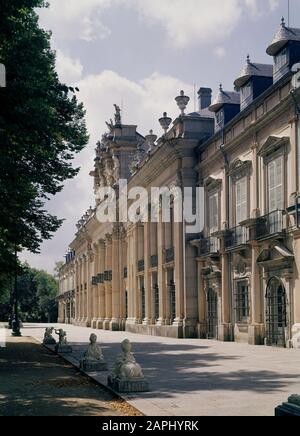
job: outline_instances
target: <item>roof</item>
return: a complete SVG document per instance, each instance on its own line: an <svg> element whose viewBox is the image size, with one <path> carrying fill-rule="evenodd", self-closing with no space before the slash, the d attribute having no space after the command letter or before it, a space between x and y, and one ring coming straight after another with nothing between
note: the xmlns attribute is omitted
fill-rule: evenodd
<svg viewBox="0 0 300 436"><path fill-rule="evenodd" d="M209 107L209 111L213 112L217 112L223 105L227 104L240 105L240 97L239 93L235 92L224 91L222 88L222 85L220 85L219 92L212 104Z"/></svg>
<svg viewBox="0 0 300 436"><path fill-rule="evenodd" d="M248 55L246 65L244 66L236 80L235 79L234 85L236 89L240 89L242 86L246 84L248 80L252 77L268 77L272 78L273 76L273 65L267 64L253 63L250 61L250 57Z"/></svg>
<svg viewBox="0 0 300 436"><path fill-rule="evenodd" d="M299 41L300 43L300 29L287 27L285 24L284 18L283 18L279 29L267 49L267 54L271 56L273 56L277 54L281 48L282 48L290 41Z"/></svg>
<svg viewBox="0 0 300 436"><path fill-rule="evenodd" d="M198 117L205 118L214 118L214 116L208 108L204 108L206 109L202 109L196 112L191 112L193 113L188 114L188 116Z"/></svg>

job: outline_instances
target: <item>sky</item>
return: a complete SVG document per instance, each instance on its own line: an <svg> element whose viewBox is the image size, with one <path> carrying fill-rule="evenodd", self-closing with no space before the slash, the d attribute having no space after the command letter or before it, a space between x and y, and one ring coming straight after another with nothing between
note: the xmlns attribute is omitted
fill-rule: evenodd
<svg viewBox="0 0 300 436"><path fill-rule="evenodd" d="M49 0L50 9L39 10L41 27L52 31L52 47L57 51L57 70L62 81L80 89L78 96L85 106L87 113L86 117L90 138L89 146L75 159L74 164L81 167L80 175L65 184L64 190L47 204L47 210L65 220L64 224L51 240L43 243L40 254L23 253L21 257L34 267L52 272L56 261L62 260L70 242L74 239L76 223L90 206L94 206L93 181L89 174L93 167L95 144L106 130L105 121L113 117L115 103L123 108L122 119L123 123L138 125L139 132L145 136L152 128L157 135L162 135L158 120L166 110L173 120L179 113L175 100L181 89L192 98L189 105L190 112L194 111L194 89L202 86L212 88L215 93L222 82L224 90L232 90L234 81L245 62L248 54L253 62L272 63L272 59L266 53L266 48L277 30L282 16L288 17L288 0ZM290 0L290 26L300 27L300 0Z"/></svg>

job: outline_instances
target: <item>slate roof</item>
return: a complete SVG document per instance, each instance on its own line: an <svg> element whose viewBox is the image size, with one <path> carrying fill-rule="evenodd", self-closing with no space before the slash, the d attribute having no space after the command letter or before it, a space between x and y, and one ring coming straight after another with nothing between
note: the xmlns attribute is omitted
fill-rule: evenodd
<svg viewBox="0 0 300 436"><path fill-rule="evenodd" d="M234 83L235 88L238 90L252 77L273 77L273 65L265 64L253 63L250 61L250 57L248 56L246 64L241 71Z"/></svg>
<svg viewBox="0 0 300 436"><path fill-rule="evenodd" d="M282 22L278 31L270 44L267 49L267 54L271 56L273 56L277 54L279 50L285 46L287 42L292 41L299 41L300 43L300 29L298 28L290 28L285 25L284 19L282 19Z"/></svg>
<svg viewBox="0 0 300 436"><path fill-rule="evenodd" d="M240 94L236 92L223 91L222 86L221 84L220 87L219 92L213 102L209 107L210 112L217 112L223 105L227 104L231 104L240 105Z"/></svg>
<svg viewBox="0 0 300 436"><path fill-rule="evenodd" d="M202 109L196 112L193 112L187 115L191 116L195 116L205 118L214 118L214 116L208 108L204 108L206 109Z"/></svg>

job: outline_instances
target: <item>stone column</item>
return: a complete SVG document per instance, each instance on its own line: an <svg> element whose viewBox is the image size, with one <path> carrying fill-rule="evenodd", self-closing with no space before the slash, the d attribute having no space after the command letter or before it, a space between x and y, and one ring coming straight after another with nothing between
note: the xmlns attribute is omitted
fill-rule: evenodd
<svg viewBox="0 0 300 436"><path fill-rule="evenodd" d="M84 266L83 261L83 257L81 257L80 260L80 286L79 291L80 295L79 300L79 312L80 316L79 319L79 323L80 325L83 320L83 314L84 312L83 307L84 303L83 298L83 293L84 285L83 280L84 282L83 275L83 270Z"/></svg>
<svg viewBox="0 0 300 436"><path fill-rule="evenodd" d="M104 319L105 321L106 315L106 306L105 291L104 276L106 260L106 253L105 240L100 238L99 243L99 273L102 275L103 279L98 285L99 305L98 304L99 310L97 324L97 328L99 329L103 329Z"/></svg>
<svg viewBox="0 0 300 436"><path fill-rule="evenodd" d="M115 331L120 330L120 275L121 255L120 248L121 248L120 233L120 225L115 223L112 236L112 318L110 322L110 330Z"/></svg>
<svg viewBox="0 0 300 436"><path fill-rule="evenodd" d="M143 321L143 325L149 325L153 323L153 310L152 299L151 278L151 274L150 270L151 266L150 264L151 242L151 229L153 225L150 221L144 224L144 260L145 264L144 277L145 297L146 307L146 317Z"/></svg>
<svg viewBox="0 0 300 436"><path fill-rule="evenodd" d="M159 319L157 322L157 325L166 325L166 309L167 311L166 302L167 297L166 276L166 272L163 266L165 263L165 226L162 220L161 213L160 218L157 228L158 228L158 275L159 297L159 306L160 306L159 310L160 314Z"/></svg>
<svg viewBox="0 0 300 436"><path fill-rule="evenodd" d="M205 283L204 276L202 272L203 266L204 268L204 263L202 262L198 259L197 262L197 266L198 280L197 280L199 288L198 300L199 304L199 336L202 340L207 338L207 330L206 309L207 301L205 289Z"/></svg>
<svg viewBox="0 0 300 436"><path fill-rule="evenodd" d="M91 286L92 298L92 308L91 313L92 317L91 326L93 328L97 328L98 310L98 300L99 302L98 293L98 284L92 284ZM92 276L96 278L98 274L99 262L99 249L98 244L94 244L93 249L94 249L93 270Z"/></svg>
<svg viewBox="0 0 300 436"><path fill-rule="evenodd" d="M112 288L111 277L109 277L109 275L112 270L112 236L108 234L106 236L106 251L105 280L105 297L106 313L106 317L104 323L104 328L105 330L109 330L112 317Z"/></svg>
<svg viewBox="0 0 300 436"><path fill-rule="evenodd" d="M121 282L120 289L120 309L121 327L123 331L125 328L126 323L127 319L126 312L126 294L128 275L128 268L127 247L126 231L123 227L121 234L121 261L120 282ZM127 278L125 278L124 273L125 268L127 268Z"/></svg>
<svg viewBox="0 0 300 436"><path fill-rule="evenodd" d="M223 253L221 260L222 269L221 296L221 324L218 329L218 339L221 341L231 341L232 339L231 309L231 290L229 286L229 269L228 254Z"/></svg>
<svg viewBox="0 0 300 436"><path fill-rule="evenodd" d="M184 314L184 241L185 237L184 232L183 223L174 222L174 243L175 263L174 280L176 288L176 318L174 324L177 328L182 328L183 324ZM182 331L180 335L182 337Z"/></svg>
<svg viewBox="0 0 300 436"><path fill-rule="evenodd" d="M261 292L261 287L260 270L257 264L257 258L259 257L260 251L258 244L254 241L252 244L252 260L251 283L251 324L249 327L248 332L249 344L254 345L263 345L264 343L265 332L263 320L263 296Z"/></svg>

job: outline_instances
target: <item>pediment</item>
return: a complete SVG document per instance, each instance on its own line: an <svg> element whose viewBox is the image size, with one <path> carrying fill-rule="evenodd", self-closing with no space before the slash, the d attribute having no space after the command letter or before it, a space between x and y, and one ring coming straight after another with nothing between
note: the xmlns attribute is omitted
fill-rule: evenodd
<svg viewBox="0 0 300 436"><path fill-rule="evenodd" d="M249 160L243 161L239 159L237 159L230 165L229 170L229 175L232 176L239 176L239 175L243 176L249 174L250 170L252 166L252 161Z"/></svg>
<svg viewBox="0 0 300 436"><path fill-rule="evenodd" d="M277 245L271 248L264 249L260 254L257 260L257 264L264 267L275 266L279 266L283 268L292 263L294 259L294 255L287 248L282 245Z"/></svg>
<svg viewBox="0 0 300 436"><path fill-rule="evenodd" d="M289 137L285 137L269 136L268 138L259 149L258 154L259 156L266 157L274 153L286 144L290 139Z"/></svg>
<svg viewBox="0 0 300 436"><path fill-rule="evenodd" d="M217 179L212 177L208 177L208 178L204 180L204 186L206 189L210 191L219 189L222 185L222 179Z"/></svg>

